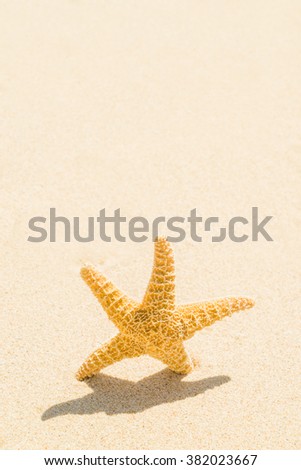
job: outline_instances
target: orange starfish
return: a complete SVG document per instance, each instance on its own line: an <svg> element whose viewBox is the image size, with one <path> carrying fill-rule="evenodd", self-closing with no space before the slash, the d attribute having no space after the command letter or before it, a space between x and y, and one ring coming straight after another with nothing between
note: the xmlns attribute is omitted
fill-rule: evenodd
<svg viewBox="0 0 301 470"><path fill-rule="evenodd" d="M187 374L193 369L194 363L185 349L183 341L192 337L194 333L235 312L253 307L255 301L244 297L232 297L184 305L175 305L175 283L174 262L172 249L166 239L159 237L155 243L155 254L152 275L143 301L139 303L126 296L92 266L86 266L81 269L81 275L99 301L111 320L119 330L118 334L90 355L79 369L76 376L78 380L82 380L95 374L102 369L125 358L135 357L146 354L160 360L176 373Z"/></svg>

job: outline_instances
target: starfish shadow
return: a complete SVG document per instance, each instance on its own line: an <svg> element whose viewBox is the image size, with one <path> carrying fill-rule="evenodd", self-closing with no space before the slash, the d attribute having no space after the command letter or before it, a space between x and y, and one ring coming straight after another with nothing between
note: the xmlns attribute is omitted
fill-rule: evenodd
<svg viewBox="0 0 301 470"><path fill-rule="evenodd" d="M104 412L109 415L133 413L137 413L158 405L164 403L169 403L202 394L209 390L222 385L230 381L230 377L222 375L207 378L193 382L181 382L184 376L173 373L168 368L143 379L137 382L133 382L126 380L113 377L103 374L98 375L85 381L94 392L80 398L60 403L50 407L43 414L41 418L44 421L56 417L71 414L83 415Z"/></svg>

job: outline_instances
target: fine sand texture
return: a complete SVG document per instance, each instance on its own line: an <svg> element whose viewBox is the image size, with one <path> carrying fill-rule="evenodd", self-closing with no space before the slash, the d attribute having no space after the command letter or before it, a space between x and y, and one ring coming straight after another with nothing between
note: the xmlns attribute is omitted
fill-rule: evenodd
<svg viewBox="0 0 301 470"><path fill-rule="evenodd" d="M178 0L88 0L13 0L0 2L0 50L1 266L0 447L6 449L300 449L298 418L300 390L300 175L301 135L300 1ZM200 332L186 343L187 348L201 363L189 376L174 375L160 362L146 356L125 360L109 367L89 382L77 382L75 373L88 354L117 331L78 274L83 263L92 262L121 289L134 298L142 300L151 272L154 245L150 239L142 243L105 241L63 243L62 230L56 242L30 243L28 221L35 216L49 217L49 207L56 208L58 215L80 218L83 235L87 227L87 216L96 217L103 207L110 216L117 207L127 217L187 216L194 207L202 217L219 216L224 223L236 214L250 219L252 206L259 208L260 217L273 216L267 227L274 241L269 243L262 237L257 241L211 243L209 233L203 233L203 242L194 242L188 234L184 241L174 244L178 303L185 303L232 295L245 295L257 300L254 308L232 316ZM251 230L241 224L238 235Z"/></svg>

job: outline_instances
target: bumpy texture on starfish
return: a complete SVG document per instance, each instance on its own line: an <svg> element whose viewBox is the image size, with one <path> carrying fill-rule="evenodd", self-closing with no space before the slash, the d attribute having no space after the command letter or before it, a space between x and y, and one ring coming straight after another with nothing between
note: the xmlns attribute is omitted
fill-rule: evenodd
<svg viewBox="0 0 301 470"><path fill-rule="evenodd" d="M194 333L235 312L253 307L255 302L249 298L239 297L232 297L185 305L175 305L175 278L173 253L170 245L165 238L158 238L155 243L154 265L150 281L142 303L138 303L121 292L92 266L86 266L81 269L81 275L99 301L109 317L120 331L114 338L104 344L87 358L78 371L76 376L79 381L94 375L102 369L125 358L135 357L146 354L160 360L173 371L182 374L188 374L193 368L194 364L188 353L185 351L183 341L192 337Z"/></svg>

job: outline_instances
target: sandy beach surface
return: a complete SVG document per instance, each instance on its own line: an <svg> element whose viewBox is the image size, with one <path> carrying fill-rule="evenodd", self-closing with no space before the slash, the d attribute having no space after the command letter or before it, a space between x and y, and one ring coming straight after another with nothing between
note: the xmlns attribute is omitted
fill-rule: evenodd
<svg viewBox="0 0 301 470"><path fill-rule="evenodd" d="M299 449L298 416L300 389L300 203L301 105L300 28L300 1L171 0L159 1L11 0L0 4L0 53L1 265L0 447L9 449ZM228 239L221 243L195 242L189 238L174 244L178 303L184 303L231 295L248 295L257 301L254 309L230 317L200 332L186 343L188 350L200 360L200 367L184 378L167 370L161 363L146 356L114 364L88 383L75 381L75 372L88 354L117 331L81 279L78 271L84 262L93 262L126 293L141 300L150 276L153 254L153 242L104 242L98 239L90 243L62 242L29 243L28 220L35 216L49 217L49 207L56 207L58 215L81 218L84 232L88 215L95 217L103 207L110 214L118 207L126 217L187 216L194 207L202 217L219 216L223 221L237 215L250 218L252 206L258 206L261 216L273 215L268 229L274 241L234 243Z"/></svg>

